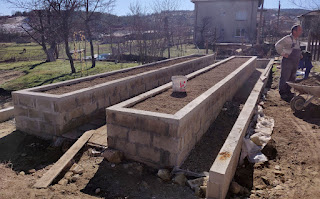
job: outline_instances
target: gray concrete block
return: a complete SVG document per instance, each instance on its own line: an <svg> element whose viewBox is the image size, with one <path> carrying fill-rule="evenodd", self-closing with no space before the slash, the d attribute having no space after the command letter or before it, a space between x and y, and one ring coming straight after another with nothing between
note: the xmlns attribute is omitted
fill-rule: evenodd
<svg viewBox="0 0 320 199"><path fill-rule="evenodd" d="M179 151L180 143L180 139L176 138L174 138L167 136L160 136L155 134L153 135L152 146L165 151L169 151L171 155L171 153L177 154Z"/></svg>
<svg viewBox="0 0 320 199"><path fill-rule="evenodd" d="M142 131L136 129L132 129L128 134L129 138L129 142L132 143L140 144L142 145L151 146L151 133Z"/></svg>
<svg viewBox="0 0 320 199"><path fill-rule="evenodd" d="M138 145L137 150L137 155L142 158L155 163L159 163L160 161L160 151L154 148L143 146Z"/></svg>
<svg viewBox="0 0 320 199"><path fill-rule="evenodd" d="M53 101L43 98L37 98L36 101L36 109L40 110L44 112L53 112L54 110L54 105Z"/></svg>
<svg viewBox="0 0 320 199"><path fill-rule="evenodd" d="M29 108L35 108L36 100L33 96L29 96L27 95L22 97L21 95L19 98L19 105Z"/></svg>
<svg viewBox="0 0 320 199"><path fill-rule="evenodd" d="M117 126L119 125L108 124L107 127L108 137L119 138L126 140L128 140L128 136L129 130L127 127Z"/></svg>
<svg viewBox="0 0 320 199"><path fill-rule="evenodd" d="M14 117L14 111L15 113L14 108L15 107L7 107L9 108L1 109L0 112L0 122L2 122L10 119Z"/></svg>

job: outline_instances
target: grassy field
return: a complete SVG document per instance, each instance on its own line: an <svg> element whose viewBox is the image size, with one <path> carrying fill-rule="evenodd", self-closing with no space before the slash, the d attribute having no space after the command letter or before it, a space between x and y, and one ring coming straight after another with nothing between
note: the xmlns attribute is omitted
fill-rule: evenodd
<svg viewBox="0 0 320 199"><path fill-rule="evenodd" d="M16 71L20 71L24 73L24 75L18 78L5 83L0 86L2 88L6 90L16 90L49 84L62 81L73 79L85 76L92 75L115 70L125 68L132 67L138 65L137 63L119 63L117 64L109 62L97 62L96 68L90 68L90 63L87 64L78 62L75 63L77 73L71 74L70 66L68 60L57 60L56 62L46 63L42 61L28 61L22 62L4 63L0 63L0 73L4 70Z"/></svg>
<svg viewBox="0 0 320 199"><path fill-rule="evenodd" d="M77 78L85 76L97 74L114 70L136 66L139 64L135 63L119 63L117 64L109 62L98 62L95 68L91 69L90 61L83 63L76 61L75 64L77 74L70 74L71 69L68 61L65 59L66 57L63 44L59 46L60 59L55 62L49 63L44 62L46 58L46 56L41 47L35 43L22 44L12 43L0 43L0 75L4 71L18 71L23 72L22 76L16 79L12 80L0 85L0 88L8 90L18 90L63 81ZM200 50L195 48L194 45L183 45L183 50L179 49L174 45L171 49L171 58L198 53L204 54L205 50ZM96 54L109 53L111 52L111 48L110 44L98 44L96 41L94 45ZM70 49L84 49L86 46L89 51L89 42L78 42L74 43L70 42ZM11 58L12 62L3 62L6 60L10 60ZM167 56L167 51L165 51L163 56ZM212 54L212 51L208 52Z"/></svg>
<svg viewBox="0 0 320 199"><path fill-rule="evenodd" d="M42 49L38 44L34 43L21 44L11 43L0 43L0 61L10 60L10 59L18 61L42 60L46 60L46 56ZM188 55L198 53L205 54L205 49L199 49L195 48L193 44L183 44L182 50L177 48L176 46L171 47L170 51L171 53L171 57L176 57ZM86 49L87 53L86 54L82 53L81 56L90 56L90 48L88 42L70 42L70 50L77 49L77 50L82 49ZM99 44L98 42L94 42L94 54L112 53L110 44ZM58 45L59 53L59 58L64 59L68 59L65 52L64 45ZM129 50L125 48L121 45L121 49L122 53L129 54ZM164 53L165 58L169 55L166 49ZM113 48L117 48L117 44L113 44ZM209 50L209 53L212 53L212 50ZM81 55L77 55L78 59ZM25 48L25 52L23 51Z"/></svg>

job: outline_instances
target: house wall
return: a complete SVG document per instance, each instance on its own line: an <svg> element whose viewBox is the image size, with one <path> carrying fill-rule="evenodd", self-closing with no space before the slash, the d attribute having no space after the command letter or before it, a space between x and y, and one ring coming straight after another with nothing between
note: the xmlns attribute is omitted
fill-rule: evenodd
<svg viewBox="0 0 320 199"><path fill-rule="evenodd" d="M249 42L255 39L256 32L257 16L258 4L260 3L256 0L236 0L232 1L226 0L213 0L209 1L194 0L191 2L195 3L195 13L196 17L195 30L195 39L197 43L201 41L200 29L204 26L203 22L204 18L209 17L211 32L216 33L218 42ZM243 37L236 37L236 29L238 28L245 29L245 33Z"/></svg>

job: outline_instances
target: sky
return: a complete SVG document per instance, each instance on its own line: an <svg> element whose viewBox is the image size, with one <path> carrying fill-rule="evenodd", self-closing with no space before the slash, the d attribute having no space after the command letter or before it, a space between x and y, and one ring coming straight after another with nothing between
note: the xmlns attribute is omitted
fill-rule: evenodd
<svg viewBox="0 0 320 199"><path fill-rule="evenodd" d="M137 0L116 0L116 5L113 11L113 14L120 15L126 15L130 13L129 8L130 3L135 3ZM5 0L0 0L0 15L10 15L19 10L7 3L5 3ZM180 9L178 10L193 10L194 8L194 4L190 1L192 0L180 0L181 2ZM267 8L278 8L278 5L279 1L277 0L265 0L264 7ZM298 8L298 7L291 3L290 0L281 0L281 8ZM138 0L142 6L143 5L146 7L150 7L150 4L154 1L152 0Z"/></svg>

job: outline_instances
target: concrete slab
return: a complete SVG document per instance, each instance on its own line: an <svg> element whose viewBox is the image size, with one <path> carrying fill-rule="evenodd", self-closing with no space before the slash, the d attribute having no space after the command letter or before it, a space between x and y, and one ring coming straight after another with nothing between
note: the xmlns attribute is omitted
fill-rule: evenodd
<svg viewBox="0 0 320 199"><path fill-rule="evenodd" d="M266 68L259 78L245 104L240 114L229 135L212 166L209 173L209 180L207 190L207 198L225 198L229 188L232 179L235 173L239 158L241 150L242 142L244 136L252 117L257 103L259 99L261 93L264 89L273 64L273 60L270 60Z"/></svg>
<svg viewBox="0 0 320 199"><path fill-rule="evenodd" d="M0 122L3 122L13 118L14 116L14 107L7 107L9 108L1 109L0 112Z"/></svg>
<svg viewBox="0 0 320 199"><path fill-rule="evenodd" d="M99 128L100 129L95 130L91 138L89 139L88 144L90 144L101 147L108 147L107 138L107 129L106 125L103 126Z"/></svg>

